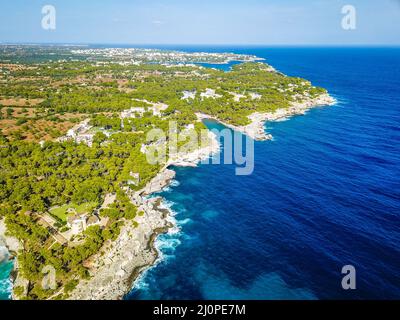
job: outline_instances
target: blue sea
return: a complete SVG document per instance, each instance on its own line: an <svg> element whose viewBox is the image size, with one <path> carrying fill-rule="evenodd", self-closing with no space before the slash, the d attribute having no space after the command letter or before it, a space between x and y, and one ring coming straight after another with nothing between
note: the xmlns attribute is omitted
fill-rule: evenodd
<svg viewBox="0 0 400 320"><path fill-rule="evenodd" d="M297 116L286 121L266 124L266 130L273 135L274 141L255 142L255 172L248 176L235 176L235 165L201 165L196 168L177 168L176 182L161 194L176 214L179 230L158 238L157 245L161 253L158 264L145 273L136 283L127 299L391 299L400 297L400 48L225 48L177 48L195 51L224 51L255 54L285 74L303 77L327 89L339 101L335 106L312 109L304 116ZM341 270L344 265L353 265L356 271L356 290L344 290L341 285L342 277ZM223 129L221 125L208 121L208 127ZM229 66L212 65L227 70Z"/></svg>
<svg viewBox="0 0 400 320"><path fill-rule="evenodd" d="M229 52L253 54L265 58L267 62L285 74L303 77L327 89L338 101L337 105L312 109L305 116L297 116L285 121L266 124L266 130L274 136L273 141L255 142L255 161L254 174L247 176L235 176L235 165L201 165L196 168L176 168L177 176L175 182L161 194L174 212L178 227L168 234L159 237L156 244L161 254L158 263L139 278L127 299L391 299L400 297L400 48L363 48L235 47L175 47L168 48L190 51ZM353 265L356 271L356 290L344 290L341 285L342 277L341 270L344 265ZM207 121L209 128L223 129L218 123ZM230 65L212 65L228 71Z"/></svg>

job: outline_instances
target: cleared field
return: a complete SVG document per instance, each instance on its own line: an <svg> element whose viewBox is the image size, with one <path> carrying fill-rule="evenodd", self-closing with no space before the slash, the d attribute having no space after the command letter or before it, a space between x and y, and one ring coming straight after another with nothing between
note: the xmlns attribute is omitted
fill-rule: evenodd
<svg viewBox="0 0 400 320"><path fill-rule="evenodd" d="M68 209L74 209L77 214L89 213L93 211L97 206L98 204L94 202L87 202L89 203L84 203L80 205L79 205L72 203L64 205L60 207L55 207L49 210L49 212L60 220L66 223L67 219L67 218L70 213L67 213Z"/></svg>
<svg viewBox="0 0 400 320"><path fill-rule="evenodd" d="M25 107L34 106L39 104L45 100L43 99L33 99L15 98L10 98L6 99L0 99L0 105L7 106L14 106Z"/></svg>
<svg viewBox="0 0 400 320"><path fill-rule="evenodd" d="M64 134L71 128L76 124L68 121L60 122L56 122L45 120L29 120L23 123L18 123L18 120L12 119L2 119L0 122L0 126L2 134L13 139L38 142L43 140L44 141L48 141L58 137Z"/></svg>

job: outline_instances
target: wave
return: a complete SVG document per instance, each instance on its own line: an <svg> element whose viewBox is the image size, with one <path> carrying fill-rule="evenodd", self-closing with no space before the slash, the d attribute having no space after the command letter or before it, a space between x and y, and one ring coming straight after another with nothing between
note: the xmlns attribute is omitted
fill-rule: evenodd
<svg viewBox="0 0 400 320"><path fill-rule="evenodd" d="M189 218L185 218L187 219L179 220L177 221L179 225L184 225L191 222L193 220Z"/></svg>
<svg viewBox="0 0 400 320"><path fill-rule="evenodd" d="M156 261L142 272L140 274L136 279L132 285L131 292L137 290L147 290L150 286L149 280L148 276L150 272L160 264L165 263L169 260L175 258L174 252L177 247L181 244L181 240L179 238L180 228L174 227L169 229L168 233L163 235L158 236L154 244L154 246L158 253L158 257Z"/></svg>
<svg viewBox="0 0 400 320"><path fill-rule="evenodd" d="M179 212L173 210L172 208L175 203L172 201L166 200L164 197L160 204L160 208L167 209L171 212L167 219L172 223L173 227L169 229L166 234L159 235L156 239L154 243L154 247L157 251L158 257L154 264L150 266L139 275L134 282L132 287L131 292L135 290L147 290L150 286L148 277L149 273L161 263L166 263L168 260L176 258L174 252L178 246L182 243L180 239L183 234L180 226L188 223L190 219L177 220L175 216L179 214Z"/></svg>
<svg viewBox="0 0 400 320"><path fill-rule="evenodd" d="M333 105L335 106L348 104L350 101L349 99L339 95L335 94L329 93L331 97L335 99L335 103Z"/></svg>
<svg viewBox="0 0 400 320"><path fill-rule="evenodd" d="M275 122L284 122L289 120L289 117L283 117L281 118L274 121Z"/></svg>
<svg viewBox="0 0 400 320"><path fill-rule="evenodd" d="M4 293L8 295L12 294L11 293L12 288L11 281L8 279L2 279L4 280L0 280L0 293Z"/></svg>
<svg viewBox="0 0 400 320"><path fill-rule="evenodd" d="M181 243L182 242L178 239L180 238L170 238L168 239L160 239L156 245L156 248L162 252L168 250L168 251L172 251L176 249L176 247L180 245Z"/></svg>
<svg viewBox="0 0 400 320"><path fill-rule="evenodd" d="M0 265L0 300L6 299L10 299L11 297L12 287L12 283L9 277L9 272L11 271L12 267L12 262L10 261L5 262L3 261Z"/></svg>
<svg viewBox="0 0 400 320"><path fill-rule="evenodd" d="M168 193L172 192L172 188L169 186L164 187L162 190L161 190L158 192L157 192L153 194L157 194L157 195L161 193Z"/></svg>
<svg viewBox="0 0 400 320"><path fill-rule="evenodd" d="M176 187L180 185L180 182L177 180L173 179L172 181L171 179L170 186L172 187Z"/></svg>
<svg viewBox="0 0 400 320"><path fill-rule="evenodd" d="M159 206L159 207L163 209L167 209L170 210L173 215L176 215L176 212L175 212L171 209L172 207L175 203L172 201L167 200L164 198L163 198Z"/></svg>

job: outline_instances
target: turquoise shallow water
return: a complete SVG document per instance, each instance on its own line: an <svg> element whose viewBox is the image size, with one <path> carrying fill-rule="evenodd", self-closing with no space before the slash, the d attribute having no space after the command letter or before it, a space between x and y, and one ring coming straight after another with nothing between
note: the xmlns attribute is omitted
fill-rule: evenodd
<svg viewBox="0 0 400 320"><path fill-rule="evenodd" d="M11 284L9 279L9 275L11 271L13 266L12 262L9 261L7 262L0 263L0 300L4 300L9 299L11 291Z"/></svg>

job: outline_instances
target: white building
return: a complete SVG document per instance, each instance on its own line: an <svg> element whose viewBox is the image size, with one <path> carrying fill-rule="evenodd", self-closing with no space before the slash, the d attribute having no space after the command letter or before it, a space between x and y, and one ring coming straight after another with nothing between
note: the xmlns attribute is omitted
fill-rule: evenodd
<svg viewBox="0 0 400 320"><path fill-rule="evenodd" d="M73 216L69 216L67 219L67 225L71 230L72 234L75 235L82 233L87 227L86 221L86 217L84 216L75 215Z"/></svg>
<svg viewBox="0 0 400 320"><path fill-rule="evenodd" d="M196 91L183 91L183 97L181 97L181 100L195 99L196 93Z"/></svg>
<svg viewBox="0 0 400 320"><path fill-rule="evenodd" d="M201 98L213 98L213 99L222 97L221 95L217 94L216 93L214 89L211 89L207 88L205 92L200 93Z"/></svg>

